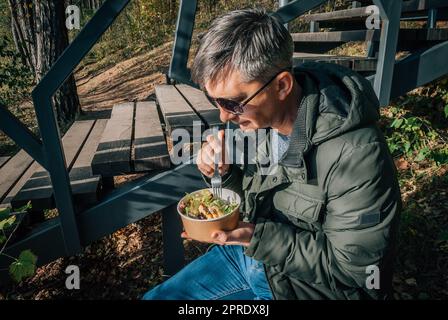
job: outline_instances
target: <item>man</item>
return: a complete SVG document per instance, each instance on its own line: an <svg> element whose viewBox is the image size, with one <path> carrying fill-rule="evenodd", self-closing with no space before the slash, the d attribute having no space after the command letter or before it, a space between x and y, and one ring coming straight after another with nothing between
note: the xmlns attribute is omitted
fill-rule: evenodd
<svg viewBox="0 0 448 320"><path fill-rule="evenodd" d="M241 10L228 13L216 19L202 40L192 67L192 76L213 103L219 108L221 121L237 123L243 132L268 128L277 130L281 138L278 145L272 145L269 134L259 148L269 153L279 151L280 159L276 170L263 175L260 164L232 165L221 163L219 171L223 177L223 187L233 189L242 195L241 211L246 216L235 231L214 233L216 246L168 280L147 293L143 299L384 299L390 296L393 253L401 203L395 168L385 140L375 123L379 118L378 101L370 85L365 79L348 69L332 64L307 63L298 68L292 69L293 42L290 35L279 20L261 10ZM209 178L214 174L214 152L222 152L223 131L217 139L209 136L197 156L198 167L202 174Z"/></svg>

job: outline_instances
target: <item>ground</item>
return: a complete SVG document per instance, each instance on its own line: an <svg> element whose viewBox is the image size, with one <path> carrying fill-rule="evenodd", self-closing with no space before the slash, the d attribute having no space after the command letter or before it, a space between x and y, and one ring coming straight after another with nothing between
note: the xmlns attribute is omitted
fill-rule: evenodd
<svg viewBox="0 0 448 320"><path fill-rule="evenodd" d="M83 253L72 257L59 259L38 269L33 277L21 283L0 290L0 299L138 299L149 289L163 280L163 266L161 220L160 214L155 214L130 225L88 246ZM448 238L446 234L448 223L448 190L447 165L434 165L428 161L415 162L404 157L397 157L396 162L399 174L404 206L400 245L396 263L396 272L394 278L394 299L426 299L431 298L448 299ZM81 104L86 113L97 111L108 110L116 103L144 99L153 94L154 85L165 81L164 74L168 68L172 43L168 43L147 53L137 55L133 58L99 70L92 64L86 64L77 70L76 76ZM79 266L81 274L81 290L66 290L65 285L66 275L64 271L67 266L73 264ZM188 261L206 252L208 245L184 241ZM423 103L429 105L434 98L423 92L416 92L417 96L429 100ZM387 108L382 111L382 121L395 117ZM403 102L401 106L411 113L416 111ZM116 183L126 183L127 178L118 177ZM446 123L442 130L447 134ZM429 119L436 122L441 119ZM388 125L383 123L384 128Z"/></svg>
<svg viewBox="0 0 448 320"><path fill-rule="evenodd" d="M87 65L79 69L75 76L77 81L78 92L83 110L88 111L94 111L106 109L110 109L114 104L127 101L142 100L147 98L150 94L154 92L154 85L160 83L164 83L171 56L172 42L169 42L148 52L123 61L109 68L98 70L95 65Z"/></svg>

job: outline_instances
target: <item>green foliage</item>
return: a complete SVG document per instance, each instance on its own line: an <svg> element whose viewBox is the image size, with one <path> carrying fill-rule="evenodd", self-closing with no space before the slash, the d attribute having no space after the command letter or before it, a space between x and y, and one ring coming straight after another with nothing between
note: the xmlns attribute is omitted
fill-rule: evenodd
<svg viewBox="0 0 448 320"><path fill-rule="evenodd" d="M0 254L13 260L9 267L9 271L11 276L16 282L20 282L25 278L33 275L35 271L37 258L30 250L25 250L21 252L18 258L13 257L3 252L9 240L17 229L22 219L18 218L19 215L24 215L30 208L29 204L17 210L17 212L11 212L11 208L6 208L0 209Z"/></svg>
<svg viewBox="0 0 448 320"><path fill-rule="evenodd" d="M19 103L30 93L30 89L33 82L32 77L27 66L23 65L22 61L17 53L13 48L12 45L6 36L3 36L0 40L0 102L8 106L15 105Z"/></svg>
<svg viewBox="0 0 448 320"><path fill-rule="evenodd" d="M408 117L400 116L395 118L390 125L391 133L387 139L391 152L395 155L399 155L403 154L410 158L417 151L417 155L413 160L418 161L425 159L430 151L429 152L428 142L437 138L437 132L431 129L431 125L428 121L422 118L414 116Z"/></svg>
<svg viewBox="0 0 448 320"><path fill-rule="evenodd" d="M436 163L438 165L444 164L448 164L448 146L446 146L446 147L431 151L431 155L433 159Z"/></svg>
<svg viewBox="0 0 448 320"><path fill-rule="evenodd" d="M429 159L431 159L439 163L447 163L448 152L447 148L436 148L437 142L440 137L439 133L433 128L431 122L419 116L409 115L396 107L390 107L393 119L386 131L387 140L391 153L395 156L404 156L417 162Z"/></svg>
<svg viewBox="0 0 448 320"><path fill-rule="evenodd" d="M17 282L19 282L26 278L31 276L35 273L37 257L29 250L24 250L26 251L22 251L18 259L10 265L9 271L11 276Z"/></svg>
<svg viewBox="0 0 448 320"><path fill-rule="evenodd" d="M14 215L10 215L8 211L9 210L5 210L5 214L4 212L0 212L0 230L1 232L5 232L11 228L11 226L13 226L16 221L16 216ZM0 245L4 243L1 240L0 239Z"/></svg>

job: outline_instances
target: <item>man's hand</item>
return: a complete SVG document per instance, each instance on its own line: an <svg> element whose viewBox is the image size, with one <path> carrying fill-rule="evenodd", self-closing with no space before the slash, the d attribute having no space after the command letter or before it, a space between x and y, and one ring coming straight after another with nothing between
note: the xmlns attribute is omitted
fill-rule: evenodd
<svg viewBox="0 0 448 320"><path fill-rule="evenodd" d="M229 169L230 166L227 159L227 150L223 149L224 143L224 130L220 130L216 138L213 134L207 135L207 142L204 142L201 148L198 153L196 160L197 166L201 173L210 178L212 177L214 172L215 153L221 154L221 158L218 163L219 172L221 176L225 174Z"/></svg>
<svg viewBox="0 0 448 320"><path fill-rule="evenodd" d="M253 233L254 233L255 225L250 223L240 221L236 229L227 232L225 231L217 231L212 234L213 241L211 242L221 245L236 245L249 246ZM182 238L191 239L186 232L182 232L181 236Z"/></svg>

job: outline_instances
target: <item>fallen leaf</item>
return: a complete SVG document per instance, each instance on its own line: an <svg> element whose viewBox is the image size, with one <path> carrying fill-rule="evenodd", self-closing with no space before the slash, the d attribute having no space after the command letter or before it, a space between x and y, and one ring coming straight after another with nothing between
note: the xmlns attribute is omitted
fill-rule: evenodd
<svg viewBox="0 0 448 320"><path fill-rule="evenodd" d="M395 160L395 164L398 170L407 170L409 168L409 164L408 161L403 158L399 158L401 159Z"/></svg>

